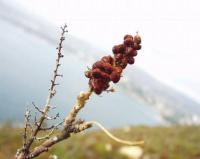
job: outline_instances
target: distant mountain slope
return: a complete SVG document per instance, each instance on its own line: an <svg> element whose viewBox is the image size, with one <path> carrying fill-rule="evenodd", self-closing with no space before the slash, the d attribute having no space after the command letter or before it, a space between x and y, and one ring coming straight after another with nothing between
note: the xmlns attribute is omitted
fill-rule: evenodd
<svg viewBox="0 0 200 159"><path fill-rule="evenodd" d="M0 82L0 99L1 103L0 120L14 119L23 120L23 114L26 105L28 105L34 100L39 106L44 104L46 94L49 83L50 73L54 63L55 51L55 47L57 43L59 32L58 28L42 20L8 5L4 1L0 1L0 20L1 24L0 29L1 55L0 62ZM134 124L140 123L151 124L166 122L171 123L199 123L200 105L188 97L159 82L143 71L134 67L134 69L128 69L125 73L124 81L120 82L120 88L135 100L133 100L119 91L120 92L106 95L102 99L96 97L92 98L87 107L81 115L90 119L97 119L108 124L110 126L118 126L126 124ZM70 35L67 35L65 43L64 53L66 56L63 61L62 71L65 77L60 82L63 86L58 88L58 94L54 103L59 104L58 111L63 112L62 115L65 115L73 103L76 96L79 91L87 87L87 81L84 77L83 73L88 65L93 62L102 55L105 51L96 48L89 44ZM114 120L110 122L110 116ZM67 98L62 97L67 95Z"/></svg>
<svg viewBox="0 0 200 159"><path fill-rule="evenodd" d="M163 119L171 123L188 124L199 124L200 122L200 107L199 103L198 103L186 95L181 93L170 87L165 85L159 81L152 77L142 70L138 68L137 69L131 70L129 72L129 76L125 78L125 80L121 82L120 87L129 95L133 97L133 98L141 103L147 104L152 106L157 109L158 113L159 112Z"/></svg>

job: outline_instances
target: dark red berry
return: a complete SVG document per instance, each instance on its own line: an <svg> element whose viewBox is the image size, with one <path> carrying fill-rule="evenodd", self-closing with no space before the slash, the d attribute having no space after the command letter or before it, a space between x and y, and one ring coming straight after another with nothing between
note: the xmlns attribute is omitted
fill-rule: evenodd
<svg viewBox="0 0 200 159"><path fill-rule="evenodd" d="M125 46L122 44L118 45L115 45L112 50L114 54L119 53L123 53L125 49Z"/></svg>
<svg viewBox="0 0 200 159"><path fill-rule="evenodd" d="M127 65L127 63L120 63L120 67L123 69L125 69Z"/></svg>
<svg viewBox="0 0 200 159"><path fill-rule="evenodd" d="M121 74L122 72L122 68L120 67L115 67L115 72L118 72L116 73Z"/></svg>
<svg viewBox="0 0 200 159"><path fill-rule="evenodd" d="M117 83L120 79L120 74L116 73L118 72L113 72L110 76L111 81L113 81L113 83Z"/></svg>
<svg viewBox="0 0 200 159"><path fill-rule="evenodd" d="M108 89L110 85L108 84L110 83L105 83L103 88L104 90Z"/></svg>
<svg viewBox="0 0 200 159"><path fill-rule="evenodd" d="M103 63L103 69L104 67L103 71L109 74L113 71L113 66L108 63Z"/></svg>
<svg viewBox="0 0 200 159"><path fill-rule="evenodd" d="M132 38L126 38L124 41L124 45L129 46L135 45L134 44L134 42Z"/></svg>
<svg viewBox="0 0 200 159"><path fill-rule="evenodd" d="M124 38L124 40L128 38L134 39L133 38L133 36L131 35L125 35Z"/></svg>
<svg viewBox="0 0 200 159"><path fill-rule="evenodd" d="M123 58L123 55L118 53L119 54L115 54L115 58L118 62L119 61Z"/></svg>
<svg viewBox="0 0 200 159"><path fill-rule="evenodd" d="M100 78L101 77L101 73L100 69L96 68L97 69L93 69L91 72L92 76L95 78Z"/></svg>
<svg viewBox="0 0 200 159"><path fill-rule="evenodd" d="M92 67L93 69L98 68L100 69L103 68L103 62L102 61L98 61L94 63Z"/></svg>
<svg viewBox="0 0 200 159"><path fill-rule="evenodd" d="M111 56L104 56L101 60L104 62L108 63L113 64L114 60Z"/></svg>
<svg viewBox="0 0 200 159"><path fill-rule="evenodd" d="M127 55L125 56L137 56L137 51L131 47L127 47L126 50L125 54Z"/></svg>
<svg viewBox="0 0 200 159"><path fill-rule="evenodd" d="M101 78L105 80L103 81L109 81L109 74L105 73L106 72L101 72Z"/></svg>
<svg viewBox="0 0 200 159"><path fill-rule="evenodd" d="M130 57L132 58L128 58L128 63L130 64L134 64L135 61L134 58Z"/></svg>
<svg viewBox="0 0 200 159"><path fill-rule="evenodd" d="M140 45L136 43L134 43L134 49L136 50L140 50L141 49L141 45Z"/></svg>
<svg viewBox="0 0 200 159"><path fill-rule="evenodd" d="M99 95L100 94L102 93L102 89L100 88L97 88L93 89L94 92Z"/></svg>

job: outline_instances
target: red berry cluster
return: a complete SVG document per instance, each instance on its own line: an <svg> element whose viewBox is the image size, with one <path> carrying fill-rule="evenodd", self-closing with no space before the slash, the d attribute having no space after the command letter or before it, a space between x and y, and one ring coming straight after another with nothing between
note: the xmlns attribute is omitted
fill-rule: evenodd
<svg viewBox="0 0 200 159"><path fill-rule="evenodd" d="M117 83L120 80L121 74L123 70L127 65L128 64L133 64L134 62L134 58L137 54L137 50L141 49L141 40L140 36L136 35L137 36L133 37L130 35L126 35L124 38L124 43L119 45L114 46L113 49L114 57L109 56L105 56L98 61L93 64L92 69L86 72L85 71L85 76L90 79L89 80L89 85L93 91L97 94L101 94L102 92L103 91L108 89L109 87L109 82L112 81L113 83Z"/></svg>
<svg viewBox="0 0 200 159"><path fill-rule="evenodd" d="M112 50L114 54L115 60L116 67L117 66L119 66L123 68L123 69L126 68L127 64L134 64L135 61L134 56L137 56L137 50L140 50L141 48L141 44L140 46L141 40L141 39L139 35L137 35L134 37L130 35L125 35L124 38L124 43L119 45L114 46Z"/></svg>
<svg viewBox="0 0 200 159"><path fill-rule="evenodd" d="M114 58L110 56L104 56L101 60L94 63L91 70L90 70L85 73L86 77L90 78L89 83L89 84L93 91L97 94L101 94L103 90L104 90L108 89L109 85L110 80L111 81L115 83L117 83L120 79L122 71L122 69L123 68L114 66Z"/></svg>

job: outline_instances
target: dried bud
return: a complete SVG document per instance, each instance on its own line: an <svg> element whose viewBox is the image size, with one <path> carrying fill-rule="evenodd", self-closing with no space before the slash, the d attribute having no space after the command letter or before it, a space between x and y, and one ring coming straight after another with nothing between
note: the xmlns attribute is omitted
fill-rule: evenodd
<svg viewBox="0 0 200 159"><path fill-rule="evenodd" d="M134 36L134 42L138 44L142 43L141 42L141 37L139 35L135 35L137 36Z"/></svg>
<svg viewBox="0 0 200 159"><path fill-rule="evenodd" d="M86 71L85 74L85 75L87 78L91 78L92 76L90 71Z"/></svg>

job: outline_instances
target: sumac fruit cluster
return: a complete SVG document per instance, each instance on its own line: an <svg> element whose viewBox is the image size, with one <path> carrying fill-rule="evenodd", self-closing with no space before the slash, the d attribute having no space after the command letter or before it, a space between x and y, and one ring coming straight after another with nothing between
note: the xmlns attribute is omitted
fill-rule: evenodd
<svg viewBox="0 0 200 159"><path fill-rule="evenodd" d="M98 61L93 64L91 69L85 72L85 76L90 79L89 80L89 85L92 90L93 91L97 94L101 94L103 91L108 89L110 81L114 82L112 83L117 83L120 79L123 69L125 69L128 63L129 64L134 64L134 57L137 56L137 50L141 50L141 39L139 35L134 36L134 37L130 35L125 35L123 44L121 44L114 46L112 50L114 54L114 57L110 56L105 56L101 58L102 59Z"/></svg>
<svg viewBox="0 0 200 159"><path fill-rule="evenodd" d="M141 39L139 35L137 35L134 37L130 35L125 35L123 44L121 44L114 46L112 50L114 54L115 62L116 66L119 66L123 68L123 69L126 68L127 64L134 64L135 60L134 57L137 56L137 50L140 50L141 48L141 44L140 46L141 40Z"/></svg>

